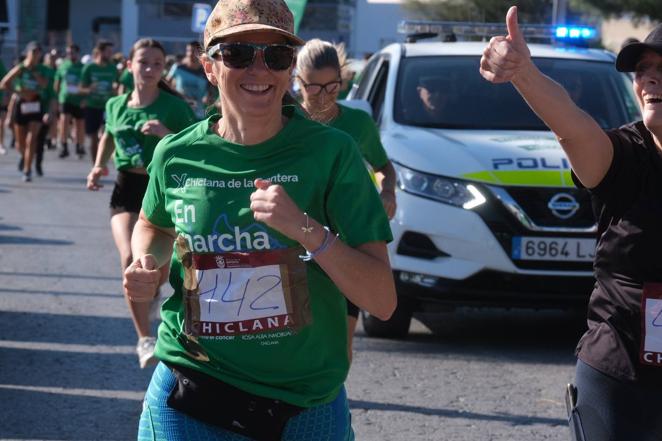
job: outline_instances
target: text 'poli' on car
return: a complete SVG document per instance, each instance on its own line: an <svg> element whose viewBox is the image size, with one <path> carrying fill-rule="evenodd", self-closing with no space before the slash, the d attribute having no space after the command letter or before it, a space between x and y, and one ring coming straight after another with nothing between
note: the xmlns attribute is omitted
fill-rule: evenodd
<svg viewBox="0 0 662 441"><path fill-rule="evenodd" d="M479 75L479 61L486 42L454 41L468 35L507 35L504 25L432 22L403 22L400 27L405 33L426 37L438 35L447 41L399 43L385 47L370 59L348 99L368 101L381 133L382 142L397 171L397 213L391 223L394 239L388 248L397 285L399 305L391 320L384 322L363 312L363 325L368 335L394 337L407 335L413 312L445 311L457 305L476 306L558 308L585 307L593 285L592 266L597 230L588 192L575 188L569 163L556 138L526 104L511 84L493 85ZM521 28L530 42L548 41L542 44L530 44L533 62L546 74L564 86L574 101L604 128L618 127L639 118L629 76L615 71L613 54L603 50L590 49L549 41L595 35L590 28L559 28L526 24Z"/></svg>

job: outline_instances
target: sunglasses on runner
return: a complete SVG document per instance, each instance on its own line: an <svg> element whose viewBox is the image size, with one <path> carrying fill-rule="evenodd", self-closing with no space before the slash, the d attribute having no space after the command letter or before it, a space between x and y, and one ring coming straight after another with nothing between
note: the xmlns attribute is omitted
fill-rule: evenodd
<svg viewBox="0 0 662 441"><path fill-rule="evenodd" d="M336 93L339 89L341 85L341 81L339 80L332 81L324 84L314 83L307 83L299 76L296 77L300 80L307 92L313 95L319 95L323 89L327 94L332 94Z"/></svg>
<svg viewBox="0 0 662 441"><path fill-rule="evenodd" d="M295 47L284 44L264 44L242 43L217 43L207 49L207 55L211 58L222 61L226 67L234 69L243 69L247 68L253 64L255 60L257 52L262 51L264 62L268 69L275 71L280 71L288 69L293 63L295 52Z"/></svg>

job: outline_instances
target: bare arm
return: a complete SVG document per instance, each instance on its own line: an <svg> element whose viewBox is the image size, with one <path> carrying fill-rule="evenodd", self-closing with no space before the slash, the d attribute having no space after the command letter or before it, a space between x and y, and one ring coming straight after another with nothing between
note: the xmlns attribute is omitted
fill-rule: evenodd
<svg viewBox="0 0 662 441"><path fill-rule="evenodd" d="M575 105L563 87L548 77L542 74L532 62L529 50L517 24L517 7L511 7L507 14L508 37L493 37L484 52L481 61L480 72L489 82L500 83L510 81L534 111L556 135L571 163L573 170L584 186L592 188L598 185L607 173L613 158L613 147L607 135L592 117Z"/></svg>
<svg viewBox="0 0 662 441"><path fill-rule="evenodd" d="M11 85L13 81L20 73L22 69L22 65L20 63L15 66L4 76L0 82L0 88L5 90L11 92Z"/></svg>
<svg viewBox="0 0 662 441"><path fill-rule="evenodd" d="M88 175L87 180L87 186L88 190L95 191L104 186L99 183L99 178L108 174L107 163L114 151L115 147L113 137L108 132L104 132L100 140L94 165Z"/></svg>
<svg viewBox="0 0 662 441"><path fill-rule="evenodd" d="M147 302L152 300L157 289L164 280L170 260L172 249L176 234L174 229L165 229L152 224L141 209L139 218L134 227L131 240L131 244L134 261L125 271L123 285L129 299L135 302Z"/></svg>
<svg viewBox="0 0 662 441"><path fill-rule="evenodd" d="M396 209L397 208L395 195L396 173L390 159L385 166L375 172L377 182L381 190L380 193L380 197L388 218L391 219L394 217Z"/></svg>
<svg viewBox="0 0 662 441"><path fill-rule="evenodd" d="M397 302L394 283L386 249L385 242L371 242L352 248L337 238L327 250L315 257L316 261L348 299L356 305L383 320L389 319L394 310ZM317 250L324 241L325 231L320 223L311 218L306 221L306 216L296 205L280 185L271 185L268 181L256 180L256 190L251 196L251 206L256 220L263 222L301 244L308 250ZM310 232L306 232L301 228L306 225L313 228Z"/></svg>

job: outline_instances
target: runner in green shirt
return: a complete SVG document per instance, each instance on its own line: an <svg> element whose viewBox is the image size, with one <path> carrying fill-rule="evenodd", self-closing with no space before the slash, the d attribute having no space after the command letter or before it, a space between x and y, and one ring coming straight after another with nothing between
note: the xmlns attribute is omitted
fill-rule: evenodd
<svg viewBox="0 0 662 441"><path fill-rule="evenodd" d="M353 140L345 133L311 121L290 106L281 106L291 81L295 46L303 42L292 34L293 17L283 0L219 0L206 24L204 67L210 81L221 89L220 113L160 141L149 169L150 179L132 241L135 260L125 273L124 286L133 302L150 301L161 276L159 268L171 265L170 280L175 292L163 305L156 354L164 363L156 368L143 407L139 439L165 439L167 433L191 435L186 439L230 439L230 430L253 439L304 439L353 440L344 383L348 370L345 296L382 319L388 319L397 301L385 243L392 238L387 219ZM180 396L167 397L179 384L186 389Z"/></svg>
<svg viewBox="0 0 662 441"><path fill-rule="evenodd" d="M85 132L90 141L90 151L93 164L97 154L100 129L103 125L105 105L109 98L115 95L114 85L118 76L116 67L110 62L112 55L113 44L106 40L100 40L95 46L93 53L93 62L84 66L82 71L79 92L85 96L84 105Z"/></svg>
<svg viewBox="0 0 662 441"><path fill-rule="evenodd" d="M5 93L4 89L0 89L0 155L5 155L7 151L4 146L5 132L5 121L7 114L7 108L8 96L10 95ZM0 78L3 78L7 73L4 63L0 59Z"/></svg>
<svg viewBox="0 0 662 441"><path fill-rule="evenodd" d="M14 129L17 149L20 155L19 168L23 173L23 181L28 182L32 181L32 165L37 148L39 130L42 124L45 109L43 107L42 100L48 88L48 73L43 65L39 63L42 52L41 47L37 42L33 41L26 45L26 58L11 69L0 82L0 89L7 91L15 90L18 96L16 104Z"/></svg>
<svg viewBox="0 0 662 441"><path fill-rule="evenodd" d="M132 92L109 99L106 104L106 124L94 166L88 176L87 189L98 191L100 178L108 174L107 163L114 149L114 163L118 173L110 203L112 232L120 254L122 269L126 269L133 260L131 252L130 240L133 227L137 219L148 178L145 168L150 164L157 142L167 134L180 131L193 123L195 119L189 106L160 78L165 60L165 51L159 42L151 39L141 39L135 43L129 56L128 67L134 78L136 87ZM153 355L155 340L150 334L149 303L135 303L127 301L138 337L137 351L141 368L156 361Z"/></svg>
<svg viewBox="0 0 662 441"><path fill-rule="evenodd" d="M59 138L61 146L60 159L69 156L68 142L70 127L73 119L75 134L76 152L80 157L84 152L83 148L85 133L83 110L81 104L83 97L80 93L79 86L83 68L83 64L80 61L80 49L78 45L74 44L67 45L66 54L67 58L62 62L57 71L55 81L55 89L57 93L60 106L59 131Z"/></svg>
<svg viewBox="0 0 662 441"><path fill-rule="evenodd" d="M56 135L57 104L56 95L54 89L54 82L56 73L55 64L55 60L57 56L57 50L52 50L44 56L43 67L46 76L48 80L46 88L43 89L41 95L41 104L44 114L42 120L42 124L39 130L37 138L37 145L35 155L35 169L37 176L43 176L43 171L42 166L45 146L50 150L56 148L52 140Z"/></svg>
<svg viewBox="0 0 662 441"><path fill-rule="evenodd" d="M304 108L313 119L348 133L356 142L364 159L374 174L379 187L382 203L389 219L393 217L396 209L395 190L396 174L380 140L379 132L371 116L363 111L339 105L337 101L341 83L341 59L336 48L331 43L316 39L307 42L297 55L297 71ZM348 318L348 336L350 361L352 356L352 342L358 318L359 309L349 300L347 304Z"/></svg>

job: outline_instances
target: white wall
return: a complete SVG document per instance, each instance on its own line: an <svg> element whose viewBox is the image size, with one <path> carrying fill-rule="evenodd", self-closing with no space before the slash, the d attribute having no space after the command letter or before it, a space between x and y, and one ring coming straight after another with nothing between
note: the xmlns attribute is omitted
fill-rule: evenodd
<svg viewBox="0 0 662 441"><path fill-rule="evenodd" d="M354 18L351 45L351 55L356 58L361 58L365 53L374 52L391 43L404 41L404 36L397 33L397 26L400 21L406 18L405 12L398 0L357 0Z"/></svg>

